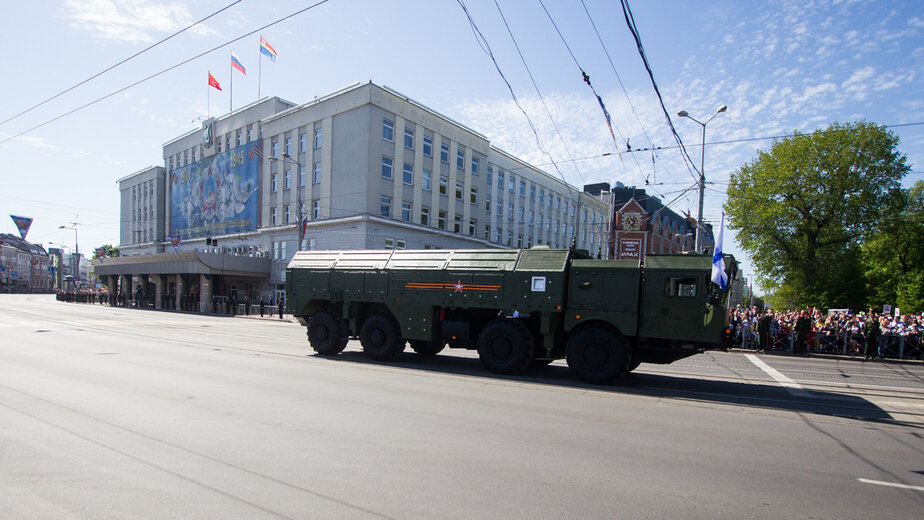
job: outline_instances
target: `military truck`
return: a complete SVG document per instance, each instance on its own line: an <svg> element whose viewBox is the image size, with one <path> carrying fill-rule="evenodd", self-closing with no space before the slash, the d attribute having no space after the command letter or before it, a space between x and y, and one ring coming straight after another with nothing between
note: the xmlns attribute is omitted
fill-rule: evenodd
<svg viewBox="0 0 924 520"><path fill-rule="evenodd" d="M643 264L637 261L592 259L576 251L538 247L522 250L363 250L298 251L286 269L287 308L306 329L310 346L321 356L339 355L350 339L358 336L364 352L374 360L391 361L404 350L407 343L418 355L433 356L447 347L477 350L482 363L494 373L516 374L563 357L573 372L584 381L597 384L612 383L644 362L669 363L707 349L722 347L727 335L727 292L710 281L712 258L704 255L647 255ZM729 254L724 261L730 281L735 275L736 264Z"/></svg>

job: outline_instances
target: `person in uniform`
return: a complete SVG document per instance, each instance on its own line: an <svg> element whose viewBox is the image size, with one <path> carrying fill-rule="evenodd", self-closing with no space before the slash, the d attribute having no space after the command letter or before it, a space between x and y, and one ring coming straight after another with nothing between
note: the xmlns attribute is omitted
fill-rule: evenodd
<svg viewBox="0 0 924 520"><path fill-rule="evenodd" d="M799 317L797 318L794 329L796 346L795 351L800 354L806 353L806 347L807 337L811 327L811 321L804 311L800 311Z"/></svg>
<svg viewBox="0 0 924 520"><path fill-rule="evenodd" d="M863 327L863 332L865 336L865 359L870 359L874 357L878 354L878 338L881 331L878 319L873 314L871 308L868 317L868 318Z"/></svg>
<svg viewBox="0 0 924 520"><path fill-rule="evenodd" d="M769 348L770 334L770 326L772 319L772 310L759 318L757 322L758 343L758 351L765 351Z"/></svg>
<svg viewBox="0 0 924 520"><path fill-rule="evenodd" d="M278 299L278 302L279 319L283 319L284 307L284 303L285 299L284 295L280 295Z"/></svg>

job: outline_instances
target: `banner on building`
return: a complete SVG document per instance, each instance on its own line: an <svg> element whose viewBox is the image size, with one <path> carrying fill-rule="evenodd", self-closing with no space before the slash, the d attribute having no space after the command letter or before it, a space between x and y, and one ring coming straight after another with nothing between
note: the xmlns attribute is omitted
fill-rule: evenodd
<svg viewBox="0 0 924 520"><path fill-rule="evenodd" d="M258 222L259 199L258 190L262 159L262 142L253 142L176 169L170 174L170 212L171 216L170 235L186 239L205 236L255 230Z"/></svg>
<svg viewBox="0 0 924 520"><path fill-rule="evenodd" d="M10 215L11 218L14 222L18 229L22 239L25 240L27 234L30 228L33 221L32 218Z"/></svg>

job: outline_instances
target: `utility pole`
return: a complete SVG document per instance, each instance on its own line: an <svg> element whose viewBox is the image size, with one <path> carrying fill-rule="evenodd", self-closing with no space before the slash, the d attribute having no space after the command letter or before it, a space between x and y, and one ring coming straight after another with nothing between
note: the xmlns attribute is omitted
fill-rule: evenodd
<svg viewBox="0 0 924 520"><path fill-rule="evenodd" d="M706 126L713 118L727 110L727 105L721 105L711 117L704 122L701 122L689 115L687 111L683 110L677 113L678 116L688 118L702 126L701 161L701 166L699 172L699 196L698 215L695 238L695 252L702 253L702 240L704 228L703 221L704 191L705 187L704 164L705 144Z"/></svg>

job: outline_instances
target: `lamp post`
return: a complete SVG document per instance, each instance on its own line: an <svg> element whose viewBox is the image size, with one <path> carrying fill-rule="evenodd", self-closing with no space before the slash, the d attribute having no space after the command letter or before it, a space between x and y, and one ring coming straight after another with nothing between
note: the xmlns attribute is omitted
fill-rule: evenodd
<svg viewBox="0 0 924 520"><path fill-rule="evenodd" d="M76 280L80 281L80 266L78 238L77 230L78 222L72 222L70 226L65 225L61 225L58 229L73 229L75 233L75 248L74 252L72 256L73 262L72 270L74 271L74 276Z"/></svg>
<svg viewBox="0 0 924 520"><path fill-rule="evenodd" d="M298 168L297 175L295 181L295 185L297 200L296 204L297 212L297 220L296 224L297 232L297 237L296 250L300 249L303 238L303 228L302 224L304 217L304 210L301 199L301 190L302 186L299 185L302 165L298 160L292 157L287 153L283 153L281 162L288 160L294 163ZM270 161L280 161L278 158L272 157Z"/></svg>
<svg viewBox="0 0 924 520"><path fill-rule="evenodd" d="M703 252L701 243L703 227L702 221L703 219L703 209L705 182L704 169L705 140L706 126L713 118L727 110L727 105L721 105L711 117L703 123L689 115L687 111L682 110L676 114L680 117L688 118L702 126L701 163L699 181L699 205L694 248L697 253Z"/></svg>

